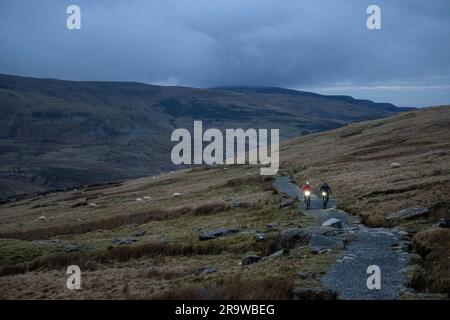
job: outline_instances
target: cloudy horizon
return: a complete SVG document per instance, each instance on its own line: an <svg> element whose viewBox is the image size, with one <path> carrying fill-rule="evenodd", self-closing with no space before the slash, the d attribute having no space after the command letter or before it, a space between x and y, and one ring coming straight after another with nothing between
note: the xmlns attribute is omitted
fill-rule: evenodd
<svg viewBox="0 0 450 320"><path fill-rule="evenodd" d="M38 3L22 1L3 0L0 5L0 37L2 45L0 56L0 73L72 80L135 81L156 84L208 87L242 85L249 86L276 86L327 94L341 94L404 106L424 106L450 103L450 20L447 13L450 8L448 1L442 0L420 1L416 0L378 1L352 0L344 2L336 0L307 1L287 0L281 3L275 0L219 0L214 2L205 0L157 0L151 1L133 0L126 2L115 0L94 2L85 0L64 1L46 0ZM382 30L368 30L366 26L366 7L371 4L380 5L382 14ZM71 4L79 5L82 13L82 30L67 30L66 25L66 7Z"/></svg>

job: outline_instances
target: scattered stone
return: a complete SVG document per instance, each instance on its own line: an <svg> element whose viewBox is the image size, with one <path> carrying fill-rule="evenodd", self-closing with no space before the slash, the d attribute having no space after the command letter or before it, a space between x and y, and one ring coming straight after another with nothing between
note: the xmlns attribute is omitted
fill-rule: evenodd
<svg viewBox="0 0 450 320"><path fill-rule="evenodd" d="M211 230L199 236L199 240L202 241L214 239L218 237L222 237L234 234L239 232L239 229L218 228L217 228L212 230Z"/></svg>
<svg viewBox="0 0 450 320"><path fill-rule="evenodd" d="M249 265L257 262L261 260L262 258L258 256L254 255L248 255L250 256L245 256L241 261L241 265Z"/></svg>
<svg viewBox="0 0 450 320"><path fill-rule="evenodd" d="M450 219L443 219L445 218L441 219L440 220L437 226L440 228L450 228Z"/></svg>
<svg viewBox="0 0 450 320"><path fill-rule="evenodd" d="M145 235L146 231L144 230L139 230L135 232L131 235L134 237L141 237Z"/></svg>
<svg viewBox="0 0 450 320"><path fill-rule="evenodd" d="M267 224L267 228L271 229L277 227L278 224L275 222Z"/></svg>
<svg viewBox="0 0 450 320"><path fill-rule="evenodd" d="M325 227L337 228L341 229L343 227L342 222L342 221L336 218L332 218L322 223L322 226Z"/></svg>
<svg viewBox="0 0 450 320"><path fill-rule="evenodd" d="M129 239L120 239L119 242L120 245L131 244L133 243L133 240Z"/></svg>
<svg viewBox="0 0 450 320"><path fill-rule="evenodd" d="M115 238L111 241L114 243L117 243L121 245L130 244L134 243L135 242L139 241L139 239L135 237L133 238Z"/></svg>
<svg viewBox="0 0 450 320"><path fill-rule="evenodd" d="M298 272L297 275L300 280L313 279L313 275L311 273L305 272Z"/></svg>
<svg viewBox="0 0 450 320"><path fill-rule="evenodd" d="M289 228L280 232L277 237L277 245L278 249L284 248L287 249L291 249L297 246L309 244L311 238L311 234L303 229L299 228Z"/></svg>
<svg viewBox="0 0 450 320"><path fill-rule="evenodd" d="M175 192L177 193L173 193L173 197L181 197L181 193Z"/></svg>
<svg viewBox="0 0 450 320"><path fill-rule="evenodd" d="M215 239L215 237L214 236L206 235L199 235L199 240L201 241L205 241Z"/></svg>
<svg viewBox="0 0 450 320"><path fill-rule="evenodd" d="M46 216L41 216L37 218L39 219L37 220L41 220L42 221L47 219Z"/></svg>
<svg viewBox="0 0 450 320"><path fill-rule="evenodd" d="M151 200L151 197L149 196L145 196L144 195L143 200L147 201Z"/></svg>
<svg viewBox="0 0 450 320"><path fill-rule="evenodd" d="M143 199L139 197L137 198L136 199L137 202L142 202L143 200Z"/></svg>
<svg viewBox="0 0 450 320"><path fill-rule="evenodd" d="M336 300L338 295L330 290L319 288L298 288L294 290L294 299L299 300Z"/></svg>
<svg viewBox="0 0 450 320"><path fill-rule="evenodd" d="M92 209L97 207L96 203L91 203L93 202L89 203L88 207Z"/></svg>
<svg viewBox="0 0 450 320"><path fill-rule="evenodd" d="M400 168L401 166L401 164L397 162L392 162L394 163L390 163L392 164L390 165L392 169Z"/></svg>
<svg viewBox="0 0 450 320"><path fill-rule="evenodd" d="M318 254L322 254L333 251L329 248L322 249L318 247L312 247L311 246L310 253L315 255Z"/></svg>
<svg viewBox="0 0 450 320"><path fill-rule="evenodd" d="M257 242L264 241L267 239L267 236L264 234L259 233L255 235L255 238Z"/></svg>
<svg viewBox="0 0 450 320"><path fill-rule="evenodd" d="M274 258L279 257L283 255L284 255L285 251L284 253L284 249L281 249L277 251L268 256L267 258Z"/></svg>
<svg viewBox="0 0 450 320"><path fill-rule="evenodd" d="M425 207L419 206L415 206L413 207L401 210L397 212L389 214L386 218L387 221L397 221L401 220L412 219L422 217L426 217L429 211L429 209Z"/></svg>
<svg viewBox="0 0 450 320"><path fill-rule="evenodd" d="M197 270L198 273L203 275L206 274L213 273L217 272L217 269L213 267L202 267Z"/></svg>
<svg viewBox="0 0 450 320"><path fill-rule="evenodd" d="M284 200L279 204L279 208L285 208L289 207L294 204L295 200L291 199L290 200L289 198Z"/></svg>
<svg viewBox="0 0 450 320"><path fill-rule="evenodd" d="M74 252L78 251L79 247L77 245L67 244L68 245L64 245L63 250L65 252Z"/></svg>

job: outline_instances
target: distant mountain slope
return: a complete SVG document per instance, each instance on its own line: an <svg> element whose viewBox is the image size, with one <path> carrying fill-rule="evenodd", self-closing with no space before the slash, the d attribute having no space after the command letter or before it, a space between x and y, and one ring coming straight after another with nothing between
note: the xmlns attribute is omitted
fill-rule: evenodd
<svg viewBox="0 0 450 320"><path fill-rule="evenodd" d="M279 88L246 88L242 87L206 89L158 86L129 82L79 82L0 75L0 197L83 184L102 182L152 174L173 168L170 159L170 134L175 127L192 127L193 120L203 120L207 126L222 128L279 128L283 139L336 128L352 122L385 117L408 109L342 96L327 96Z"/></svg>

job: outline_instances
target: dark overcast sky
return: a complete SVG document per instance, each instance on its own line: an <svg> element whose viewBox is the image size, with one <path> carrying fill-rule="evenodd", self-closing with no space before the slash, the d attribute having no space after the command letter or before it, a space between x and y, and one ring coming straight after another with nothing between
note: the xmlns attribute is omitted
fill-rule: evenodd
<svg viewBox="0 0 450 320"><path fill-rule="evenodd" d="M55 1L0 0L0 73L79 80L129 80L160 84L174 84L202 87L234 85L263 86L279 86L328 94L347 94L357 97L389 102L402 106L420 106L450 103L450 0L444 0L242 0L107 0L99 1L89 0ZM80 5L82 12L82 30L70 31L66 28L66 7L70 4ZM371 4L378 4L382 11L382 30L371 31L366 28L366 7Z"/></svg>

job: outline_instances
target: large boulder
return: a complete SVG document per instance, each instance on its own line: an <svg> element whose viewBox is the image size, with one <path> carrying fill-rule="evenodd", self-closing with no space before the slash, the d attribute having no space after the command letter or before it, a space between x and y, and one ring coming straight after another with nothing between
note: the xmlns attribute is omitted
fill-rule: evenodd
<svg viewBox="0 0 450 320"><path fill-rule="evenodd" d="M389 214L385 219L389 222L393 222L402 220L413 219L422 217L426 217L428 215L429 209L425 207L419 206L415 206L409 208L398 211L394 213Z"/></svg>
<svg viewBox="0 0 450 320"><path fill-rule="evenodd" d="M450 219L444 219L444 218L440 220L437 226L441 228L450 228Z"/></svg>
<svg viewBox="0 0 450 320"><path fill-rule="evenodd" d="M322 223L322 227L328 227L335 228L339 228L339 229L343 227L342 222L342 221L336 218L332 218Z"/></svg>
<svg viewBox="0 0 450 320"><path fill-rule="evenodd" d="M213 267L209 267L210 266L206 267L202 267L198 269L197 268L197 273L203 275L217 272L217 269Z"/></svg>
<svg viewBox="0 0 450 320"><path fill-rule="evenodd" d="M132 235L134 237L141 237L145 235L146 231L144 230L139 230L135 231Z"/></svg>
<svg viewBox="0 0 450 320"><path fill-rule="evenodd" d="M64 244L63 251L66 252L75 252L79 250L79 247L76 245L70 244L66 244L65 246Z"/></svg>
<svg viewBox="0 0 450 320"><path fill-rule="evenodd" d="M258 256L254 255L247 255L249 256L245 256L241 261L241 265L247 265L255 263L261 260L262 258Z"/></svg>
<svg viewBox="0 0 450 320"><path fill-rule="evenodd" d="M311 237L311 233L300 228L289 228L284 230L283 230L278 234L277 239L277 249L291 249L298 246L304 245L308 245L310 241Z"/></svg>

